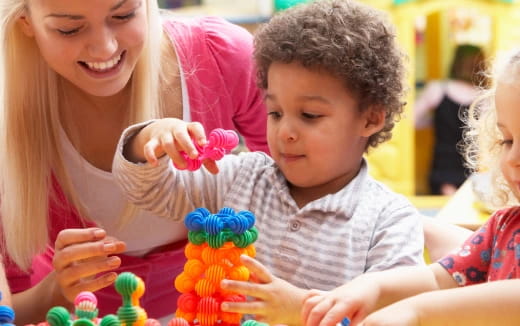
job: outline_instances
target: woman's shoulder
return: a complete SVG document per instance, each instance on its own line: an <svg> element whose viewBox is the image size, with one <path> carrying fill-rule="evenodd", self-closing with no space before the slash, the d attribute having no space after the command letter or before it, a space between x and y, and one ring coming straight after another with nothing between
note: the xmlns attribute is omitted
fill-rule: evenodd
<svg viewBox="0 0 520 326"><path fill-rule="evenodd" d="M168 17L164 19L163 24L164 30L174 41L178 45L187 44L191 46L196 42L203 46L212 47L219 46L221 51L223 46L234 48L240 50L240 47L245 45L252 46L252 35L245 29L237 25L231 23L221 17L211 16L204 16L202 17L191 17L187 18L173 17Z"/></svg>

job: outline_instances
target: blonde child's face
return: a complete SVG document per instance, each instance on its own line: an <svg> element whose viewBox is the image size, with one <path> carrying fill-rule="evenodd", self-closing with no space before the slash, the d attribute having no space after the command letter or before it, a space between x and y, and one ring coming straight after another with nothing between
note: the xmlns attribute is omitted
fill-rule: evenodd
<svg viewBox="0 0 520 326"><path fill-rule="evenodd" d="M497 126L501 133L502 137L500 141L501 148L500 161L501 170L507 182L516 198L520 200L520 89L517 85L501 83L498 83L495 98L495 102L497 117Z"/></svg>
<svg viewBox="0 0 520 326"><path fill-rule="evenodd" d="M19 20L19 26L26 35L34 38L44 59L50 67L63 77L87 93L97 96L110 96L120 91L128 82L144 46L147 28L146 9L146 0L30 0L28 12Z"/></svg>
<svg viewBox="0 0 520 326"><path fill-rule="evenodd" d="M294 190L306 191L309 198L318 198L329 193L334 193L341 189L357 174L368 137L366 114L359 112L357 100L348 92L342 82L327 72L307 69L298 63L287 64L275 62L270 67L268 73L268 87L266 91L266 104L268 112L267 132L269 148L272 156L289 182L294 196Z"/></svg>

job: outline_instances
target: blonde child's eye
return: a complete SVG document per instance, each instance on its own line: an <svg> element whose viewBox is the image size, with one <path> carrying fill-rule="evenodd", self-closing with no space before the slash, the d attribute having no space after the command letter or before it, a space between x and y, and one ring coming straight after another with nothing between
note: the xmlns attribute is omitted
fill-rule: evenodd
<svg viewBox="0 0 520 326"><path fill-rule="evenodd" d="M505 140L500 140L499 143L500 146L508 146L512 145L513 141L511 140L503 139Z"/></svg>
<svg viewBox="0 0 520 326"><path fill-rule="evenodd" d="M74 28L76 29L65 30L57 29L58 32L62 35L66 36L70 36L75 34L79 32L81 28Z"/></svg>

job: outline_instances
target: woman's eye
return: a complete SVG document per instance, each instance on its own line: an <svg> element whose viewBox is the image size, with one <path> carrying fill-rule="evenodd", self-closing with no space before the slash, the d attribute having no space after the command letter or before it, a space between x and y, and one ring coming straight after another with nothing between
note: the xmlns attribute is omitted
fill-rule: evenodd
<svg viewBox="0 0 520 326"><path fill-rule="evenodd" d="M62 30L58 29L58 32L63 35L68 36L70 36L76 34L78 31L79 33L80 28L75 28L77 29L66 30Z"/></svg>
<svg viewBox="0 0 520 326"><path fill-rule="evenodd" d="M136 11L132 12L126 15L121 15L113 16L115 19L125 21L123 20L128 20L136 16L135 12Z"/></svg>
<svg viewBox="0 0 520 326"><path fill-rule="evenodd" d="M501 140L499 143L499 145L503 146L505 145L509 146L512 145L513 141L511 140L503 139L505 140Z"/></svg>

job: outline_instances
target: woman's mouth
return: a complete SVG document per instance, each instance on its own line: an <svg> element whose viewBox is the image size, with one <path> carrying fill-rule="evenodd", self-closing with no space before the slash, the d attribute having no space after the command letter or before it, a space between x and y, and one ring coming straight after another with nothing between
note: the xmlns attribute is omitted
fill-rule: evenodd
<svg viewBox="0 0 520 326"><path fill-rule="evenodd" d="M91 74L97 75L97 76L101 75L103 76L109 73L116 71L120 67L122 62L125 57L126 51L124 51L117 56L109 60L102 62L79 61L79 64L87 70Z"/></svg>

